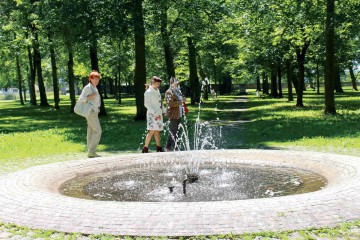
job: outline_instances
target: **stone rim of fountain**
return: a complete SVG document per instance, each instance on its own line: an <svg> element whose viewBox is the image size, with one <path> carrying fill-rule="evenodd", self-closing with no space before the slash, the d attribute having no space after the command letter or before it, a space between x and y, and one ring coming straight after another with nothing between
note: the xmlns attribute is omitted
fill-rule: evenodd
<svg viewBox="0 0 360 240"><path fill-rule="evenodd" d="M310 227L333 226L342 222L354 220L360 218L360 207L354 204L360 197L360 157L323 153L280 150L212 150L208 151L165 153L137 154L123 155L86 160L80 160L37 166L0 177L0 221L18 224L34 228L49 229L67 232L78 232L88 234L98 234L103 233L117 235L146 236L183 236L225 234L229 233L238 234L249 232L304 229ZM152 161L159 161L168 160L175 157L180 158L187 154L191 155L196 154L206 159L216 156L219 161L231 161L250 164L276 166L290 166L312 171L325 177L329 183L323 190L302 194L270 198L229 201L205 202L113 202L89 200L73 198L61 195L58 189L63 182L76 176L76 173L86 173L123 168Z"/></svg>

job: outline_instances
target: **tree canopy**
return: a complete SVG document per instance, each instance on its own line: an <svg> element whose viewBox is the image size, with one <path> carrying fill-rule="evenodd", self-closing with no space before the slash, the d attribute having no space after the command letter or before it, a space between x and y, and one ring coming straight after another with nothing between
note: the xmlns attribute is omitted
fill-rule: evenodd
<svg viewBox="0 0 360 240"><path fill-rule="evenodd" d="M286 83L294 86L296 93L296 106L303 106L302 93L306 88L306 82L320 82L333 81L336 91L341 91L340 76L348 71L356 91L356 68L359 64L360 52L360 21L360 2L355 0L344 1L333 1L334 11L329 13L329 0L271 0L267 1L225 0L135 0L82 0L78 1L62 0L2 0L0 6L0 88L19 87L24 91L30 90L31 104L37 105L35 94L40 94L40 105L48 105L46 93L50 91L58 92L60 88L68 85L72 107L75 103L75 94L83 85L88 73L93 69L99 70L103 78L101 89L103 97L107 97L108 91L118 98L122 86L126 86L127 93L136 95L137 101L137 119L144 119L143 94L144 83L150 80L151 76L156 75L162 78L166 84L171 76L176 76L184 86L193 103L199 98L200 84L205 78L209 79L215 90L222 94L230 92L232 85L247 83L254 84L272 97L282 97L281 84ZM333 45L334 50L330 65L326 62L330 48L327 44ZM333 78L324 72L330 69L325 66L333 66ZM334 98L328 92L324 98ZM55 108L59 107L59 102L55 100ZM329 26L335 33L329 34ZM35 89L35 85L39 88L39 93Z"/></svg>

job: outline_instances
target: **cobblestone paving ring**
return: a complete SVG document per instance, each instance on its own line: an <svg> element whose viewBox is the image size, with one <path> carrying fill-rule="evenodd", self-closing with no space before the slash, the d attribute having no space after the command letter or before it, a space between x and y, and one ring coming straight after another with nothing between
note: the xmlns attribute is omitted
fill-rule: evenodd
<svg viewBox="0 0 360 240"><path fill-rule="evenodd" d="M78 160L38 166L5 175L0 178L0 221L16 224L33 228L48 229L67 232L78 232L88 234L98 234L103 233L117 235L146 236L184 236L226 234L230 233L237 234L249 232L304 229L310 227L334 226L345 221L350 221L360 218L360 157L312 152L276 150L215 150L213 151L175 152L143 154L133 154L82 160ZM198 155L204 157L215 157L220 161L232 161L245 163L280 166L285 165L294 166L315 172L325 177L328 182L327 186L321 190L309 193L279 197L231 201L195 202L131 202L99 201L73 198L61 195L58 190L59 186L65 181L74 177L78 174L103 171L114 169L128 168L136 164L147 164L152 161L159 161Z"/></svg>

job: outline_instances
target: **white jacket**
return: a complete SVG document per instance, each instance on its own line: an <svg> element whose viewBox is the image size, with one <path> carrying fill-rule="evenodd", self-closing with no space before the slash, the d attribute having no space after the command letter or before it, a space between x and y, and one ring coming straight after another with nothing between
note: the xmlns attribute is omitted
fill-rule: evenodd
<svg viewBox="0 0 360 240"><path fill-rule="evenodd" d="M144 104L147 109L149 115L158 116L163 114L166 111L164 106L163 106L160 92L158 89L154 89L152 86L148 86L150 87L145 91L144 96Z"/></svg>
<svg viewBox="0 0 360 240"><path fill-rule="evenodd" d="M101 106L101 101L99 93L96 87L95 87L90 83L84 87L80 96L79 99L80 102L88 102L93 104L93 109L95 112L99 112L100 104ZM90 100L87 100L87 96L91 95L94 91L95 93L96 91L97 95L94 99Z"/></svg>

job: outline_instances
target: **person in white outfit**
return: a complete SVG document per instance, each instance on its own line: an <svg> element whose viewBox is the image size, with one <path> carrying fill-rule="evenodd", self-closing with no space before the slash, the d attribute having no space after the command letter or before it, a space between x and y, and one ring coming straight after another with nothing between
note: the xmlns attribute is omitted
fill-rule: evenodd
<svg viewBox="0 0 360 240"><path fill-rule="evenodd" d="M87 140L88 158L100 157L96 152L97 147L100 141L102 131L99 120L98 115L100 111L101 101L99 93L96 87L99 83L100 79L100 75L97 71L93 70L89 76L89 83L84 87L78 101L93 103L93 107L89 116L86 118L87 122Z"/></svg>
<svg viewBox="0 0 360 240"><path fill-rule="evenodd" d="M141 153L148 153L149 144L153 136L154 136L156 143L157 148L157 152L163 152L162 145L161 147L160 132L164 130L163 116L165 113L165 109L162 103L162 100L159 88L162 81L158 76L152 76L150 85L146 85L147 89L144 94L144 104L147 109L147 128L148 132L146 137L144 146Z"/></svg>

